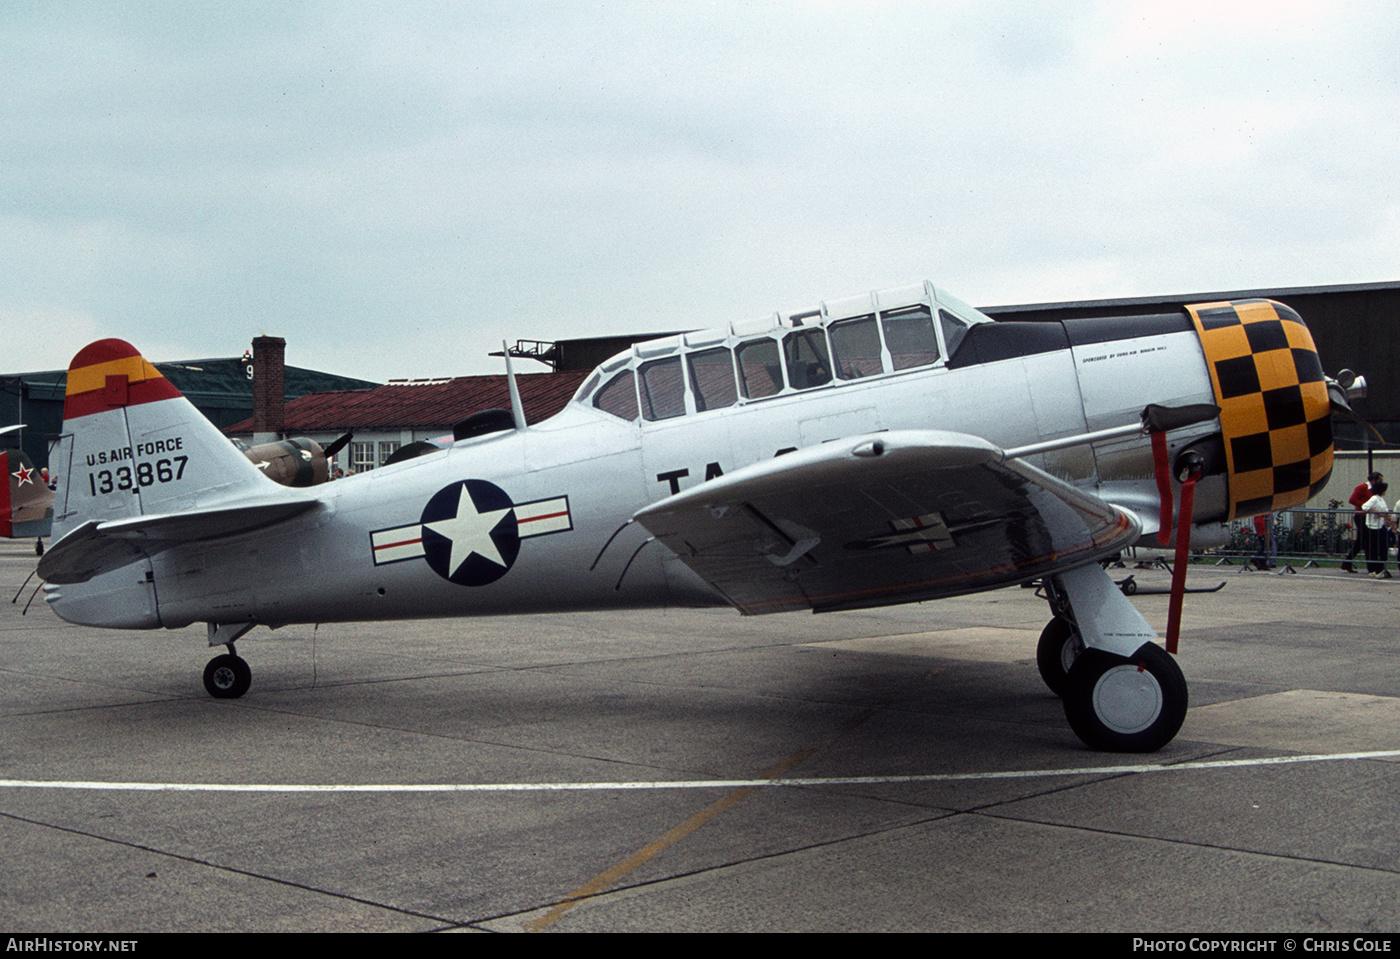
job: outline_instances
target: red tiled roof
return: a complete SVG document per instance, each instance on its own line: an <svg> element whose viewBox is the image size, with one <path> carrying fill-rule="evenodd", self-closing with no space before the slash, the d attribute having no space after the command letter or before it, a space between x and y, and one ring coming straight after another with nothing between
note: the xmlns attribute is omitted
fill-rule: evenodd
<svg viewBox="0 0 1400 959"><path fill-rule="evenodd" d="M286 401L283 433L308 433L351 429L440 428L445 431L472 414L487 409L510 409L509 389L505 375L479 375L440 380L390 383L373 389L316 393ZM591 371L572 371L520 375L516 377L527 421L534 424L560 411ZM229 433L251 433L251 417L225 429Z"/></svg>

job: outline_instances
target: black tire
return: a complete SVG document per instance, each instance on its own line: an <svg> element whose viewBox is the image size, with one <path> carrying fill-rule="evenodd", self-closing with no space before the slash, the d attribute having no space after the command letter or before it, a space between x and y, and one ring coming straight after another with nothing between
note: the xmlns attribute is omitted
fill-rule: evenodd
<svg viewBox="0 0 1400 959"><path fill-rule="evenodd" d="M1128 659L1099 649L1087 649L1076 659L1069 672L1063 702L1069 725L1084 743L1093 749L1118 752L1152 752L1169 743L1180 729L1188 708L1187 684L1174 658L1154 643L1147 643Z"/></svg>
<svg viewBox="0 0 1400 959"><path fill-rule="evenodd" d="M215 657L206 665L203 676L204 685L209 694L216 698L239 698L247 692L251 684L251 670L242 658L233 654L224 654Z"/></svg>
<svg viewBox="0 0 1400 959"><path fill-rule="evenodd" d="M1041 676L1048 688L1058 696L1064 696L1069 669L1084 649L1082 639L1069 621L1063 617L1057 616L1049 622L1042 632L1037 647L1036 662Z"/></svg>

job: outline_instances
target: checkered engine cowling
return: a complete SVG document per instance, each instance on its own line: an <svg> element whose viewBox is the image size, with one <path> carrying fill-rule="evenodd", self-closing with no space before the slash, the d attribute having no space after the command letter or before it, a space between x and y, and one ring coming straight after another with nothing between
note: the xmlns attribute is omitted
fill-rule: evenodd
<svg viewBox="0 0 1400 959"><path fill-rule="evenodd" d="M1229 518L1244 517L1299 506L1322 488L1331 472L1333 460L1331 406L1322 367L1310 333L1298 314L1284 304L1262 299L1187 305L1203 347L1220 413L1227 457Z"/></svg>

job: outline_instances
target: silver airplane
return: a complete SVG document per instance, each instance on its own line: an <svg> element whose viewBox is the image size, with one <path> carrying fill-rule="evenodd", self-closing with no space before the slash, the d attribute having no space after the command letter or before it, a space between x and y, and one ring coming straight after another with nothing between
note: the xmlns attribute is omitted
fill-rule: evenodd
<svg viewBox="0 0 1400 959"><path fill-rule="evenodd" d="M1299 505L1320 488L1332 470L1332 407L1346 405L1347 388L1325 376L1307 327L1289 307L1267 300L1208 303L1150 317L997 323L927 282L823 303L814 309L641 343L600 365L561 413L528 427L520 408L475 417L478 427L449 447L329 484L294 489L271 482L124 340L101 340L79 351L69 368L63 434L51 462L58 479L53 544L39 564L50 606L70 623L142 630L207 623L209 645L228 647L205 667L204 684L218 698L244 695L252 677L234 642L258 625L645 607L731 605L744 614L845 610L930 600L1041 580L1052 611L1036 659L1075 733L1094 749L1154 751L1175 737L1188 707L1186 680L1153 629L1113 584L1100 562L1137 543L1176 543L1178 554L1226 520ZM1166 647L1174 652L1182 589L1175 583Z"/></svg>

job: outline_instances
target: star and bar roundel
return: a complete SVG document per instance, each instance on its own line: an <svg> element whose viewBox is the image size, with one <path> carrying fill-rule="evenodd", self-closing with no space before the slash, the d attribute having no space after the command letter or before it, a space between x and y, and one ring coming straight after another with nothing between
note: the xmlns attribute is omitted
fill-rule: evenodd
<svg viewBox="0 0 1400 959"><path fill-rule="evenodd" d="M423 558L434 572L453 583L466 586L484 586L503 577L517 560L521 540L573 529L567 495L516 504L503 489L485 480L471 479L451 483L434 494L425 505L418 523L371 532L372 555L375 566Z"/></svg>

